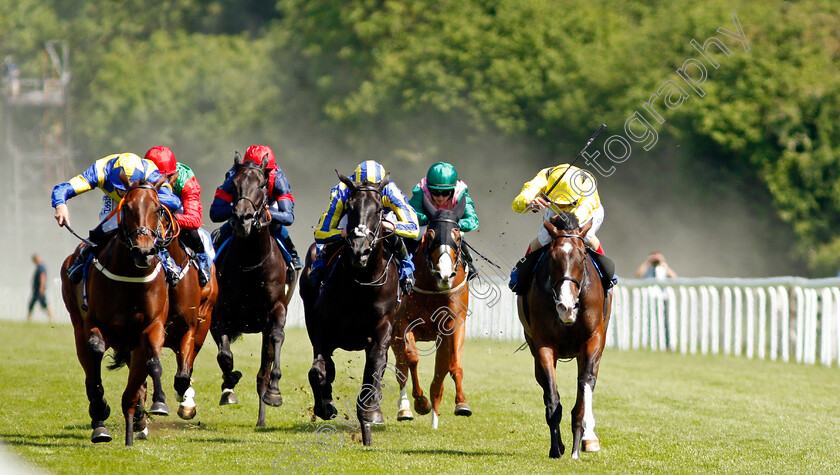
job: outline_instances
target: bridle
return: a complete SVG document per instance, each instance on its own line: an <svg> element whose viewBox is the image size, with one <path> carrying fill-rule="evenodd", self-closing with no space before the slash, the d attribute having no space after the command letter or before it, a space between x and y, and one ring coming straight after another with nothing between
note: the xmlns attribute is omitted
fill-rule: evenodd
<svg viewBox="0 0 840 475"><path fill-rule="evenodd" d="M120 241L122 242L132 251L138 248L135 240L140 236L149 236L153 238L153 253L169 245L174 238L178 235L180 230L170 211L160 203L155 213L157 216L157 222L155 229L145 226L141 226L128 230L124 226L124 212L123 207L130 193L139 189L150 189L158 192L151 184L144 183L128 189L121 199L116 209ZM168 215L168 220L166 225L163 224L163 216Z"/></svg>
<svg viewBox="0 0 840 475"><path fill-rule="evenodd" d="M579 305L579 297L583 286L581 281L569 275L564 275L555 280L549 274L549 286L555 303L561 302L556 289L557 285L565 281L569 281L573 283L577 286L577 292L575 296L576 306ZM552 236L552 240L563 238L575 238L579 239L583 242L583 237L575 234L560 234ZM582 263L583 269L583 279L585 283L588 279L588 275L584 254L584 259Z"/></svg>
<svg viewBox="0 0 840 475"><path fill-rule="evenodd" d="M428 246L424 245L424 256L429 269L435 269L436 265L432 259L432 254L433 250L442 246L435 247L431 242ZM455 250L456 256L452 266L456 269L463 261L461 250L463 240L459 239L457 243L453 246ZM429 224L436 223L447 223L454 224L454 229L458 229L460 232L460 224L458 220L450 218L445 218L437 217L429 220ZM442 236L437 236L434 238L444 240ZM441 244L445 246L449 244Z"/></svg>
<svg viewBox="0 0 840 475"><path fill-rule="evenodd" d="M243 196L239 188L239 184L234 181L234 185L237 195L237 199L232 202L233 212L231 218L239 222L240 224L250 219L255 219L260 213L268 201L268 192L267 190L268 180L264 180L260 186L262 197L259 204L248 197ZM255 220L254 227L257 231L268 226L271 222L271 216L267 209L264 215L264 219ZM240 201L246 201L252 206L253 212L242 215L237 214L236 207ZM240 169L250 169L260 172L260 167L251 164L254 162L245 162Z"/></svg>
<svg viewBox="0 0 840 475"><path fill-rule="evenodd" d="M368 249L372 251L379 242L384 240L391 236L394 232L392 231L381 235L382 223L386 209L381 206L382 191L375 187L369 186L363 186L351 189L350 196L358 192L374 192L379 196L377 201L380 205L375 230L371 231L368 226L361 224L357 225L353 230L353 236L361 235L369 239ZM353 278L357 284L365 286L381 287L387 282L388 278L387 271L394 256L392 251L389 256L382 273L379 277L368 282L363 282ZM353 241L349 232L344 238L347 245L344 250L350 249L350 245Z"/></svg>

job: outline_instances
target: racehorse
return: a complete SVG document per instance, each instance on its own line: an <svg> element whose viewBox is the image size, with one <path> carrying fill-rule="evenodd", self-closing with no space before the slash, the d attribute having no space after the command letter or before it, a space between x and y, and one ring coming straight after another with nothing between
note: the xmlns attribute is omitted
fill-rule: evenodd
<svg viewBox="0 0 840 475"><path fill-rule="evenodd" d="M108 367L114 369L131 360L127 384L122 396L122 410L126 426L125 445L133 445L135 430L145 432L146 420L141 400L147 374L152 377L155 387L154 401L162 401L160 353L164 343L168 309L167 285L160 261L156 259L157 246L170 230L164 228L168 211L159 202L158 191L165 181L163 177L154 184L145 181L131 182L122 172L120 178L127 189L117 208L118 230L102 249L94 251L93 265L86 279L78 286L69 280L67 270L74 261L79 249L64 260L61 273L63 298L73 324L77 356L84 371L92 429L91 442L110 442L111 436L104 424L111 411L104 397L101 375L101 362L107 348L115 349L114 363ZM152 411L160 409L155 402Z"/></svg>
<svg viewBox="0 0 840 475"><path fill-rule="evenodd" d="M410 369L412 381L415 410L424 415L433 410L431 427L437 429L445 376L448 372L456 383L455 415L468 416L472 414L463 391L461 357L465 336L464 324L469 304L468 274L461 255L462 238L458 221L463 215L466 203L464 199L452 210L437 210L424 194L423 206L424 212L430 218L422 242L414 256L416 283L414 288L398 311L392 346L396 359L400 397L398 420L413 420L413 416L406 392L406 372ZM435 371L430 390L431 402L423 395L417 368L421 354L429 354L416 348L416 341L436 341Z"/></svg>
<svg viewBox="0 0 840 475"><path fill-rule="evenodd" d="M385 240L392 234L382 226L385 210L382 204L382 192L389 182L389 173L377 184L355 182L336 171L341 181L349 190L349 196L345 204L347 237L334 266L325 270L325 277L320 291L309 277L315 246L311 246L301 275L300 292L304 305L306 326L313 348L314 360L308 376L313 391L315 415L328 421L338 414L332 398L332 384L335 379L335 367L332 356L335 349L340 348L349 351L366 351L366 359L361 386L357 394L356 408L364 445L371 445L371 424L383 424L384 420L379 404L382 398L381 379L387 363L387 353L391 341L395 314L398 303L399 259L391 249L385 247Z"/></svg>
<svg viewBox="0 0 840 475"><path fill-rule="evenodd" d="M179 282L175 285L169 287L170 306L164 346L171 349L176 354L177 368L174 385L179 403L178 416L187 421L194 418L196 413L195 392L191 385L191 378L194 361L204 342L210 327L212 310L218 294L218 287L215 272L211 272L211 278L205 286L201 287L198 282L198 270L178 239L178 223L174 220L176 231L168 244L167 249L175 262L180 264L182 271ZM154 414L166 415L169 411Z"/></svg>
<svg viewBox="0 0 840 475"><path fill-rule="evenodd" d="M238 404L234 388L243 374L235 369L230 344L243 333L262 333L261 365L257 377L257 392L260 400L257 427L266 427L266 405L279 406L283 403L278 381L281 377L280 356L284 340L287 306L295 286L294 274L287 266L279 245L270 233L271 217L267 209L268 199L267 183L269 174L267 154L260 165L250 161L244 163L238 152L234 156L233 207L231 222L234 233L230 243L217 255L217 272L219 284L219 296L212 315L211 332L218 347L217 361L223 373L221 405Z"/></svg>
<svg viewBox="0 0 840 475"><path fill-rule="evenodd" d="M519 317L524 329L526 341L535 360L535 373L537 381L543 389L547 423L550 431L551 443L549 458L559 458L566 452L559 433L562 410L557 389L555 371L556 361L561 358L577 358L578 373L576 402L571 412L571 423L573 436L572 459L578 459L581 446L586 453L600 451L600 443L594 431L595 422L592 397L606 340L605 334L609 323L612 294L606 296L598 271L585 249L583 238L591 227L591 222L580 228L574 214L564 212L543 223L552 238L551 244L539 252L545 252L529 281L527 293L518 298Z"/></svg>

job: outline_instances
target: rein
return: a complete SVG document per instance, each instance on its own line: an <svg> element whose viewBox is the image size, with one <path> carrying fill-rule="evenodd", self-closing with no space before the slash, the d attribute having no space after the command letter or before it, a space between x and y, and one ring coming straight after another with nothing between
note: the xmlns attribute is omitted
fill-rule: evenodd
<svg viewBox="0 0 840 475"><path fill-rule="evenodd" d="M394 256L394 252L391 252L386 263L384 267L383 273L378 278L373 280L369 282L362 282L354 277L354 281L358 284L364 286L376 287L380 287L384 285L388 281L388 277L387 272L392 261Z"/></svg>

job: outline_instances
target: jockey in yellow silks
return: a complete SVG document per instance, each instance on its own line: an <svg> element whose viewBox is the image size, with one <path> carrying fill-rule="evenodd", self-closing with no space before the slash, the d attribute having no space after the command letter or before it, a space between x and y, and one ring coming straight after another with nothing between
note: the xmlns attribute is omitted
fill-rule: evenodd
<svg viewBox="0 0 840 475"><path fill-rule="evenodd" d="M604 254L596 234L604 219L604 212L597 189L597 182L589 172L570 165L561 165L541 170L533 179L523 185L522 190L512 203L512 209L516 212L521 213L527 210L544 210L545 221L562 211L574 213L582 227L592 220L592 226L584 239L585 244L600 254ZM539 234L527 251L531 252L550 243L550 236L541 224Z"/></svg>
<svg viewBox="0 0 840 475"><path fill-rule="evenodd" d="M592 226L584 237L584 244L598 255L603 256L604 251L596 234L604 220L605 213L597 189L597 182L591 173L571 165L564 164L543 169L531 180L524 184L521 191L512 202L512 209L520 214L526 211L543 211L545 221L562 212L570 212L576 216L581 227L591 222ZM551 238L544 226L540 225L538 235L529 245L525 256L551 243ZM613 279L614 265L610 260L593 256L600 268L610 274L604 279L606 287L611 287L615 280ZM512 275L511 287L517 285L515 271Z"/></svg>

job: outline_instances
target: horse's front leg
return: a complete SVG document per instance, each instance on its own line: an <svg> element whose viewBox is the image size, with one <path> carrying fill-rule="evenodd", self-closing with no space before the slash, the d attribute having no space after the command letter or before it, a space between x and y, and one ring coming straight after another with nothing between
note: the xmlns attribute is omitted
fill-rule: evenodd
<svg viewBox="0 0 840 475"><path fill-rule="evenodd" d="M381 402L382 396L381 381L387 362L387 352L390 345L392 327L388 319L384 318L377 328L373 343L366 348L367 355L363 379L363 385L358 394L357 401L357 416L362 428L363 445L368 445L372 444L370 425L374 424L379 425L384 423L384 418L381 411Z"/></svg>
<svg viewBox="0 0 840 475"><path fill-rule="evenodd" d="M400 395L398 405L397 421L413 420L414 416L411 410L409 400L407 396L407 379L405 376L409 371L409 361L406 352L405 336L398 333L393 337L391 346L395 357L395 363L397 370L397 380L400 390ZM398 327L397 332L401 331Z"/></svg>
<svg viewBox="0 0 840 475"><path fill-rule="evenodd" d="M95 443L112 441L112 438L104 423L110 415L110 408L104 396L104 390L101 377L101 362L107 347L98 329L94 328L87 332L82 328L74 328L77 357L85 373L85 380L86 392L89 402L89 412L92 430L91 441Z"/></svg>
<svg viewBox="0 0 840 475"><path fill-rule="evenodd" d="M145 358L136 358L145 363L146 373L151 377L153 386L153 392L152 397L153 403L148 412L152 414L165 416L169 415L169 410L165 400L165 395L162 388L162 366L160 360L160 355L165 339L165 334L162 321L158 320L147 328L145 332L145 340L142 346L144 353L139 352L138 356L145 356ZM143 374L143 379L138 386L145 380L147 374Z"/></svg>
<svg viewBox="0 0 840 475"><path fill-rule="evenodd" d="M555 371L556 359L554 351L551 347L545 346L539 348L535 355L535 375L538 382L543 389L544 395L544 403L546 407L545 418L550 431L551 443L549 457L554 458L559 458L565 453L565 447L562 442L559 429L559 425L562 417L562 406L559 401L559 395L556 385L556 376Z"/></svg>
<svg viewBox="0 0 840 475"><path fill-rule="evenodd" d="M127 385L122 396L122 410L126 426L125 433L125 446L132 446L134 441L135 414L141 399L140 389L144 386L150 364L151 358L143 358L144 353L147 354L153 353L153 349L148 347L148 342L145 342L140 348L134 350L131 360ZM148 434L147 429L143 434L140 438L145 439ZM158 387L156 384L155 390L156 392Z"/></svg>
<svg viewBox="0 0 840 475"><path fill-rule="evenodd" d="M266 355L269 358L263 363L268 363L269 374L270 380L266 391L260 398L267 404L273 406L280 406L282 403L282 397L279 388L279 381L282 377L281 364L281 351L285 338L286 305L282 301L278 301L273 310L268 330L264 334L264 341L268 340L271 344L271 353Z"/></svg>
<svg viewBox="0 0 840 475"><path fill-rule="evenodd" d="M334 380L335 374L334 364L331 355L325 354L318 346L314 350L315 355L312 366L308 374L308 378L312 389L314 400L314 414L324 420L330 420L337 414L337 410L334 405L332 399L332 390L331 385Z"/></svg>
<svg viewBox="0 0 840 475"><path fill-rule="evenodd" d="M431 403L427 397L423 394L422 386L419 377L419 372L418 368L420 357L420 351L417 346L417 341L414 333L408 328L403 335L404 339L404 347L403 356L407 362L407 365L410 370L412 381L412 395L414 399L414 409L421 415L427 415L431 410Z"/></svg>
<svg viewBox="0 0 840 475"><path fill-rule="evenodd" d="M185 333L180 342L180 347L176 353L176 357L178 369L174 381L174 385L179 403L178 416L185 420L191 420L196 416L195 392L191 385L191 377L193 369L193 363L196 355L195 332L195 325Z"/></svg>
<svg viewBox="0 0 840 475"><path fill-rule="evenodd" d="M222 317L228 317L220 312L214 312L212 317L211 332L213 337L217 345L218 350L217 357L217 362L223 374L223 381L221 385L222 394L218 405L223 405L238 404L239 402L234 392L235 387L242 375L240 371L234 371L234 364L233 355L230 348L230 338L226 328Z"/></svg>
<svg viewBox="0 0 840 475"><path fill-rule="evenodd" d="M598 371L603 349L604 340L596 334L583 345L577 359L578 367L577 394L576 402L571 412L572 420L573 443L572 458L578 460L580 447L585 452L596 452L600 450L600 443L594 431L595 421L593 410L593 393L597 378Z"/></svg>
<svg viewBox="0 0 840 475"><path fill-rule="evenodd" d="M467 403L462 384L463 374L461 359L465 337L465 330L464 325L459 325L452 336L454 348L449 364L449 372L455 384L456 395L455 400L456 405L454 413L457 416L471 416L473 412Z"/></svg>

